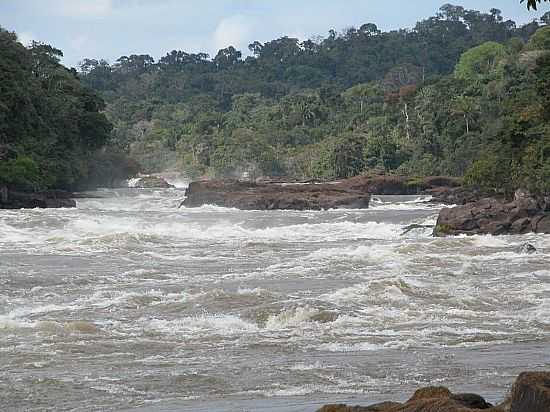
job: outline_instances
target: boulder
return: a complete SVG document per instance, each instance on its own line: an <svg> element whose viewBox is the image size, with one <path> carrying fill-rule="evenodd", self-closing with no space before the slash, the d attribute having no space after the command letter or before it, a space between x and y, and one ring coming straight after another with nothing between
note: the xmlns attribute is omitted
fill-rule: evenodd
<svg viewBox="0 0 550 412"><path fill-rule="evenodd" d="M503 408L493 406L480 396L475 394L454 394L448 389L444 387L429 387L418 390L406 403L386 402L364 407L359 406L333 405L328 405L318 410L318 412L473 412L482 410L488 412L504 412Z"/></svg>
<svg viewBox="0 0 550 412"><path fill-rule="evenodd" d="M487 198L460 206L444 209L440 212L434 232L434 236L443 236L465 234L469 235L484 234L498 235L521 234L533 232L538 233L550 233L550 213L545 208L541 201L533 196L518 191L513 201L507 202L501 199Z"/></svg>
<svg viewBox="0 0 550 412"><path fill-rule="evenodd" d="M523 372L517 379L512 388L510 398L510 412L546 412L550 411L550 372Z"/></svg>
<svg viewBox="0 0 550 412"><path fill-rule="evenodd" d="M186 192L186 197L181 206L190 207L199 207L205 205L213 205L225 207L236 208L243 210L321 210L343 208L351 208L355 209L368 208L370 200L370 194L348 189L339 184L282 184L245 182L233 180L216 180L210 181L192 182Z"/></svg>
<svg viewBox="0 0 550 412"><path fill-rule="evenodd" d="M0 209L10 209L55 208L72 208L76 207L76 203L72 198L72 193L59 190L55 190L39 192L26 192L12 191L5 189L0 197Z"/></svg>
<svg viewBox="0 0 550 412"><path fill-rule="evenodd" d="M550 372L524 372L517 378L507 399L498 406L493 406L482 397L475 394L454 394L448 389L444 387L430 387L417 390L413 396L405 403L386 402L366 407L356 406L347 406L342 404L325 406L317 412L477 412L481 411L490 412L550 412Z"/></svg>

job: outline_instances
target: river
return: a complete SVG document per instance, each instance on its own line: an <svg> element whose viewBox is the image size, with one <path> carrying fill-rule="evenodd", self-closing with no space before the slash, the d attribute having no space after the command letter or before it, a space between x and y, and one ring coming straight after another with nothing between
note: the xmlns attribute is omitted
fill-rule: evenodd
<svg viewBox="0 0 550 412"><path fill-rule="evenodd" d="M0 402L3 411L258 411L313 412L320 404L338 402L365 404L381 400L404 400L418 387L432 384L449 386L453 391L476 391L494 402L502 397L520 371L550 369L550 236L535 235L495 237L485 236L433 239L429 229L416 229L402 236L403 228L411 223L434 224L440 206L412 197L384 197L374 201L371 210L307 211L240 211L209 206L196 209L178 209L183 190L98 190L99 198L79 199L77 209L0 211ZM523 242L531 242L539 251L530 255L519 252Z"/></svg>

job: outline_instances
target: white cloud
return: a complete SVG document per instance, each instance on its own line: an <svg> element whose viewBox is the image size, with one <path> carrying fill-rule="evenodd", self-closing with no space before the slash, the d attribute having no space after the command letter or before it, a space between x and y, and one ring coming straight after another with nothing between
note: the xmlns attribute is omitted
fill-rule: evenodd
<svg viewBox="0 0 550 412"><path fill-rule="evenodd" d="M236 48L242 50L246 50L249 43L254 23L250 19L246 19L244 16L236 15L224 19L219 23L213 35L213 46L216 52L221 49L232 45Z"/></svg>
<svg viewBox="0 0 550 412"><path fill-rule="evenodd" d="M112 0L55 0L53 3L55 10L61 15L69 17L95 17L107 15L113 10L113 4Z"/></svg>
<svg viewBox="0 0 550 412"><path fill-rule="evenodd" d="M36 36L33 33L29 32L21 32L17 34L19 42L23 44L25 46L30 46L31 42L36 40Z"/></svg>

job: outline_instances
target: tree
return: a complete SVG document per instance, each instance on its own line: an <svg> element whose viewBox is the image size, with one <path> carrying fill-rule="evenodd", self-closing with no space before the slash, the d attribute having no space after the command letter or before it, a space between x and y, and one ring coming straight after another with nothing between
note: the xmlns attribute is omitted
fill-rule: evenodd
<svg viewBox="0 0 550 412"><path fill-rule="evenodd" d="M530 39L527 45L528 50L550 50L550 26L544 26L535 32L535 33Z"/></svg>
<svg viewBox="0 0 550 412"><path fill-rule="evenodd" d="M242 54L241 52L237 50L232 46L224 49L219 50L219 51L213 60L216 66L220 70L225 70L234 66L241 60Z"/></svg>
<svg viewBox="0 0 550 412"><path fill-rule="evenodd" d="M506 50L504 46L495 42L487 42L479 46L471 49L467 51L461 56L460 60L455 69L455 76L458 78L469 82L481 80L494 73L498 65L506 55Z"/></svg>
<svg viewBox="0 0 550 412"><path fill-rule="evenodd" d="M465 121L466 133L469 134L470 132L470 123L474 114L478 111L478 105L476 99L472 97L468 96L459 96L453 99L452 112L454 115L458 115L463 117Z"/></svg>
<svg viewBox="0 0 550 412"><path fill-rule="evenodd" d="M365 105L373 98L380 94L380 91L377 84L359 84L352 87L345 91L343 95L348 100L353 102L359 106L359 111L362 115Z"/></svg>
<svg viewBox="0 0 550 412"><path fill-rule="evenodd" d="M532 9L537 10L537 3L541 3L543 1L550 1L548 0L527 0L527 6L529 9L534 8ZM524 1L526 0L521 0L522 3L526 2Z"/></svg>

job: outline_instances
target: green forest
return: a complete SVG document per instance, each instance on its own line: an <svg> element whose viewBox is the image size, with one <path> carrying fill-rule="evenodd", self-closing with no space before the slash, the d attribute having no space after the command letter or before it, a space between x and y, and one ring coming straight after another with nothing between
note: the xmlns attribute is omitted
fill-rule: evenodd
<svg viewBox="0 0 550 412"><path fill-rule="evenodd" d="M104 60L84 59L76 72L59 65L61 51L38 42L25 49L11 32L0 31L0 157L9 158L0 169L0 180L33 186L64 187L114 182L115 178L136 172L138 167L146 173L177 169L191 177L281 176L304 179L337 179L372 172L418 176L444 175L464 177L467 183L495 190L510 190L522 186L538 192L550 192L550 13L524 26L505 18L497 8L485 13L447 4L434 16L418 22L414 28L383 32L372 22L304 41L286 36L266 43L253 42L245 52L229 47L213 55L173 50L157 61L149 55L124 55L111 64Z"/></svg>
<svg viewBox="0 0 550 412"><path fill-rule="evenodd" d="M105 103L98 94L83 85L75 69L70 70L59 64L63 53L54 47L36 42L26 48L17 41L17 35L0 28L0 183L16 189L32 191L50 188L73 189L109 183L113 176L126 173L123 164L132 167L123 151L106 150L111 140L112 125L104 113Z"/></svg>

